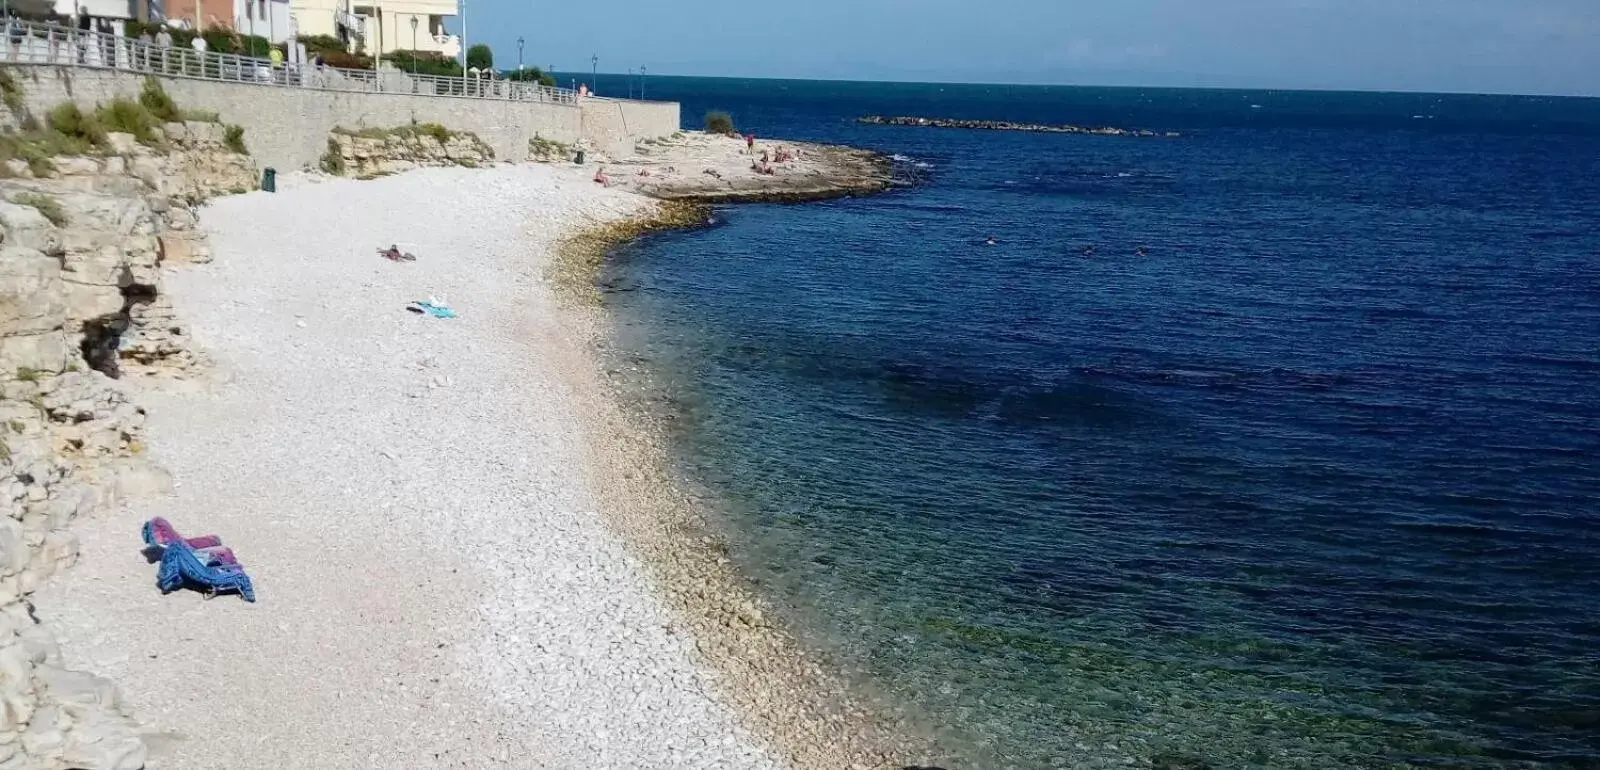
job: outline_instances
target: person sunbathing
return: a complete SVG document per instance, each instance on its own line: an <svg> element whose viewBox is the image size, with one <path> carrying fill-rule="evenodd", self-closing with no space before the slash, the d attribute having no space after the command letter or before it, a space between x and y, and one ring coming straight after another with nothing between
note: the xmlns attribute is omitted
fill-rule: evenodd
<svg viewBox="0 0 1600 770"><path fill-rule="evenodd" d="M610 187L610 179L606 172L604 167L600 167L597 171L593 179L594 182L606 187Z"/></svg>

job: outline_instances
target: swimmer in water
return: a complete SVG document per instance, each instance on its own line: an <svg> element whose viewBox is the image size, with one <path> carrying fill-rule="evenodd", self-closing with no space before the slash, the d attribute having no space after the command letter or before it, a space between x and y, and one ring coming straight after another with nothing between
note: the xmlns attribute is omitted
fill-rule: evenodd
<svg viewBox="0 0 1600 770"><path fill-rule="evenodd" d="M1093 243L1084 247L1081 252L1082 256L1086 258L1095 256L1096 251L1096 247Z"/></svg>
<svg viewBox="0 0 1600 770"><path fill-rule="evenodd" d="M997 239L991 236L984 241L985 245L990 246L996 246L998 243Z"/></svg>
<svg viewBox="0 0 1600 770"><path fill-rule="evenodd" d="M1142 246L1137 246L1134 254L1138 257L1144 257L1148 256L1146 248Z"/></svg>

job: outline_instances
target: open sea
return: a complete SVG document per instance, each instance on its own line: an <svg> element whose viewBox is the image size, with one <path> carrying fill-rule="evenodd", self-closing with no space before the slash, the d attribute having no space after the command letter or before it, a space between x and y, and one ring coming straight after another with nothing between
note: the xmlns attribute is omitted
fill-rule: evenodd
<svg viewBox="0 0 1600 770"><path fill-rule="evenodd" d="M755 135L855 145L898 156L920 183L882 196L805 205L748 205L718 209L714 226L652 237L621 249L604 280L622 351L652 373L648 394L677 425L682 473L716 494L734 558L807 637L873 690L944 730L961 750L950 768L1181 768L1600 767L1600 100L1445 95L831 83L650 77L647 96L681 101L686 124L720 108ZM1180 138L1144 139L855 125L864 113L991 119L1180 131Z"/></svg>

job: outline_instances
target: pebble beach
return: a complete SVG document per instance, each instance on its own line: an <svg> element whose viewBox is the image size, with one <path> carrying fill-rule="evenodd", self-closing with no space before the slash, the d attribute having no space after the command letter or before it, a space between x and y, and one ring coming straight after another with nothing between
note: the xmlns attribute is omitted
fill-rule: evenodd
<svg viewBox="0 0 1600 770"><path fill-rule="evenodd" d="M170 292L208 364L199 375L141 383L151 457L173 476L173 493L133 502L81 528L82 563L38 593L39 615L59 631L65 660L118 681L144 724L152 768L473 767L889 767L888 736L745 598L710 538L665 529L687 519L661 500L684 500L663 483L654 452L611 407L592 350L599 326L597 310L561 300L548 278L559 244L587 230L653 214L659 203L632 192L595 186L581 168L502 166L489 169L426 169L371 181L285 176L278 191L220 198L201 212L216 261L167 270ZM184 535L218 533L249 568L261 600L157 592L136 545L141 522L166 516ZM432 298L457 311L448 320L407 312L406 304ZM393 243L417 261L392 263L374 252Z"/></svg>

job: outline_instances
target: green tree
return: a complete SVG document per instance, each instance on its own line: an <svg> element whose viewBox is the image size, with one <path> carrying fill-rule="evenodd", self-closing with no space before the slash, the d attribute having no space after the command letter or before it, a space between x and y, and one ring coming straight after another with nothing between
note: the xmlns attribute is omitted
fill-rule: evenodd
<svg viewBox="0 0 1600 770"><path fill-rule="evenodd" d="M551 87L556 86L556 81L554 77L536 67L519 70L506 70L501 75L504 80L535 83Z"/></svg>
<svg viewBox="0 0 1600 770"><path fill-rule="evenodd" d="M474 68L481 70L493 68L493 56L492 51L488 45L480 43L471 46L467 53L466 63L469 69Z"/></svg>

